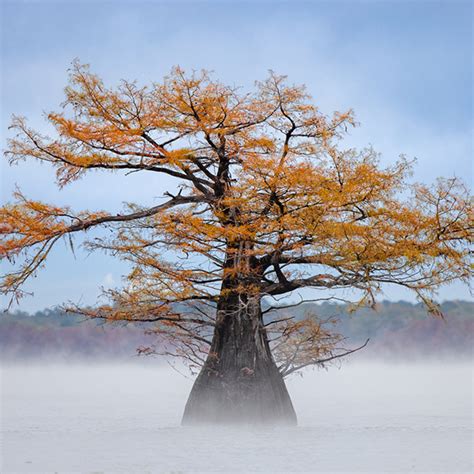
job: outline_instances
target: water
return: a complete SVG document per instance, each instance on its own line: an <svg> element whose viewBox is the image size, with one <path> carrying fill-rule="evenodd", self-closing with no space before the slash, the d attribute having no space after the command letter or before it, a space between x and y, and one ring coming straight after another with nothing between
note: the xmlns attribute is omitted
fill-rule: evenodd
<svg viewBox="0 0 474 474"><path fill-rule="evenodd" d="M294 377L287 383L300 419L297 428L248 429L223 427L179 427L180 417L192 382L173 371L148 362L144 364L86 366L82 365L3 366L1 381L2 407L1 418L2 423L1 472L125 472L129 473L234 472L473 472L472 441L472 367L468 364L442 364L389 365L354 362L344 364L341 369L307 372L304 378Z"/></svg>

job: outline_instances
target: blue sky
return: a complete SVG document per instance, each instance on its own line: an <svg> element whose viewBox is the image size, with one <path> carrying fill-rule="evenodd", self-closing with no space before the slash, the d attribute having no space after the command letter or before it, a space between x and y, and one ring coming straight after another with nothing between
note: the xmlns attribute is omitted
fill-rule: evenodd
<svg viewBox="0 0 474 474"><path fill-rule="evenodd" d="M1 145L4 149L11 114L25 115L36 129L46 130L42 114L59 108L70 62L75 58L87 63L111 85L123 78L136 79L141 83L159 81L175 64L187 69L211 69L222 81L251 88L254 80L264 78L269 69L288 75L291 82L305 83L323 112L353 108L361 126L350 134L347 144L361 146L371 144L382 153L384 163L392 163L401 153L417 159L414 180L431 183L439 176L461 176L470 186L472 178L472 2L435 1L274 2L202 1L189 2L11 1L2 1ZM29 197L72 206L76 208L119 210L125 200L151 205L171 185L164 178L132 176L126 179L97 173L60 191L54 187L52 170L31 162L13 168L7 167L4 158L1 168L1 197L6 202L17 183ZM48 266L28 287L36 296L23 300L20 308L34 310L69 300L92 303L96 300L99 285L118 285L125 266L101 254L71 256L64 246L59 246L51 256ZM461 285L451 285L440 292L441 299L469 298L469 292ZM410 297L399 290L387 289L386 298L397 299Z"/></svg>

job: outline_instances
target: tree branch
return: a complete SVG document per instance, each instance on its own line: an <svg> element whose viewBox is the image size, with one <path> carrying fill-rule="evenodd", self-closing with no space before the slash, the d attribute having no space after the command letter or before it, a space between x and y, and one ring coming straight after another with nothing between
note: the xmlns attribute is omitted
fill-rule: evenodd
<svg viewBox="0 0 474 474"><path fill-rule="evenodd" d="M311 365L321 365L336 359L344 357L348 355L356 352L366 347L370 340L370 338L368 338L363 345L351 350L324 359L313 361L308 362L297 366L291 367L281 372L282 376L285 377L289 375L294 372Z"/></svg>

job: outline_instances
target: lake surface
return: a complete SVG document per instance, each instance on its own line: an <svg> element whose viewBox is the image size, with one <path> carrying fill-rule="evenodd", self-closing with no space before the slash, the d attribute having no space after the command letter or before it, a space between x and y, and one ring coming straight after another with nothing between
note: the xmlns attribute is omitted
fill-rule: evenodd
<svg viewBox="0 0 474 474"><path fill-rule="evenodd" d="M411 365L366 363L351 361L339 368L307 372L303 378L294 377L287 382L299 417L299 426L294 428L247 429L226 427L179 427L181 414L192 382L169 368L157 367L154 363L95 365L3 366L1 370L1 472L125 472L129 473L240 472L378 472L473 472L472 442L473 374L471 364L417 364Z"/></svg>

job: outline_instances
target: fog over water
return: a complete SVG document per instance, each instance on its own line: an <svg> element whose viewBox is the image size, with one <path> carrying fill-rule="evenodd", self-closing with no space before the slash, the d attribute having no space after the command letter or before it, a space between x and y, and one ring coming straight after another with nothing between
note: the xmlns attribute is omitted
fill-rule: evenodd
<svg viewBox="0 0 474 474"><path fill-rule="evenodd" d="M303 378L295 376L287 382L299 419L299 427L292 428L180 427L180 418L193 381L168 368L149 360L133 364L3 365L1 372L1 472L168 472L450 472L473 472L472 443L473 376L471 363L447 363L381 364L353 359L329 370L308 371Z"/></svg>

